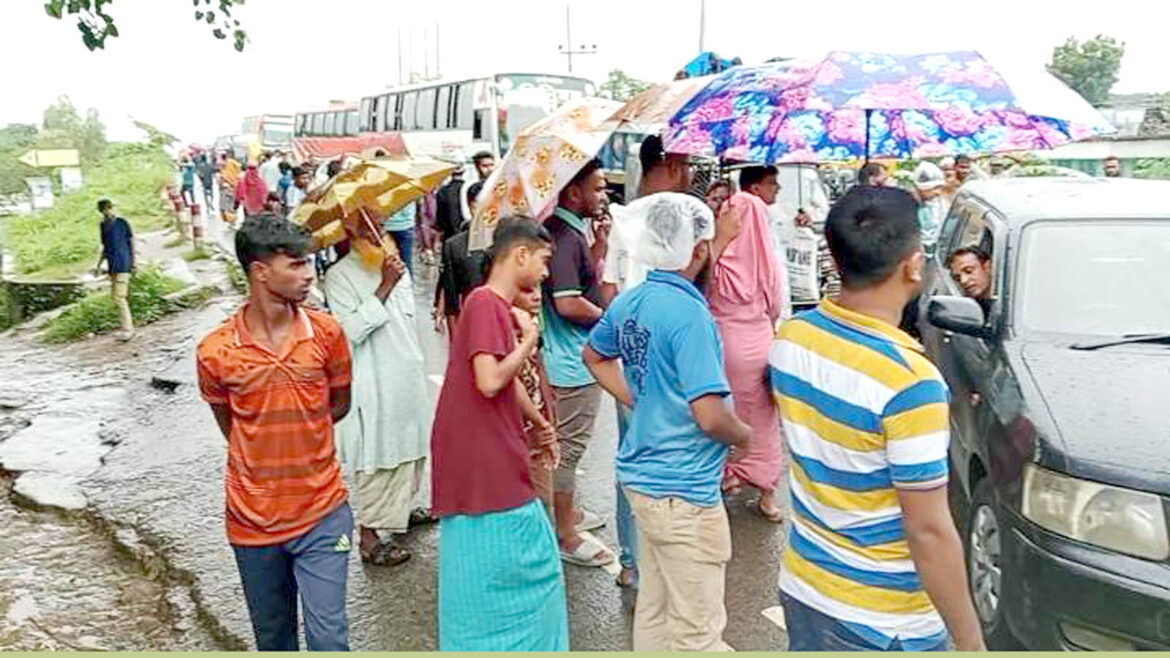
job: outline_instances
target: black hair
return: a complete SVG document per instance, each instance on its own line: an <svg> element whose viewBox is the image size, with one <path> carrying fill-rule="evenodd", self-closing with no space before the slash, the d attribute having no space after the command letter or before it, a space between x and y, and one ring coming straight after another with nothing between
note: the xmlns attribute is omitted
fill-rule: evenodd
<svg viewBox="0 0 1170 658"><path fill-rule="evenodd" d="M596 171L602 169L602 162L595 158L588 161L585 165L570 181L566 187L570 187L579 184L585 180Z"/></svg>
<svg viewBox="0 0 1170 658"><path fill-rule="evenodd" d="M97 204L97 208L99 213L104 213L106 209L113 206L113 202L109 199L100 199Z"/></svg>
<svg viewBox="0 0 1170 658"><path fill-rule="evenodd" d="M491 152L485 151L481 151L472 156L472 162L477 165L483 160L488 159L494 160L495 156Z"/></svg>
<svg viewBox="0 0 1170 658"><path fill-rule="evenodd" d="M760 182L769 176L777 176L778 172L777 168L773 166L751 166L743 168L740 172L739 181L741 190L747 190L750 186Z"/></svg>
<svg viewBox="0 0 1170 658"><path fill-rule="evenodd" d="M342 161L339 159L328 162L327 169L326 169L328 177L331 178L335 177L342 169L343 165Z"/></svg>
<svg viewBox="0 0 1170 658"><path fill-rule="evenodd" d="M488 251L488 262L494 262L507 256L517 247L526 246L533 248L547 248L552 245L552 237L542 223L527 217L509 217L500 221L493 233L492 245Z"/></svg>
<svg viewBox="0 0 1170 658"><path fill-rule="evenodd" d="M263 214L246 220L235 235L235 246L238 260L246 275L252 262L265 262L277 255L281 254L294 258L301 258L311 251L313 242L311 235L305 228L271 214Z"/></svg>
<svg viewBox="0 0 1170 658"><path fill-rule="evenodd" d="M885 171L883 166L877 163L868 163L862 167L859 173L859 183L863 185L868 185L873 177L884 172Z"/></svg>
<svg viewBox="0 0 1170 658"><path fill-rule="evenodd" d="M910 194L900 189L883 187L859 186L853 188L834 204L827 218L825 234L829 249L840 273L843 285L851 289L861 289L882 282L892 274L903 259L921 244L917 219L917 204Z"/></svg>
<svg viewBox="0 0 1170 658"><path fill-rule="evenodd" d="M307 167L303 166L292 167L292 177L296 178L302 175L309 175L313 172Z"/></svg>
<svg viewBox="0 0 1170 658"><path fill-rule="evenodd" d="M279 169L282 175L290 172L294 170L294 167L286 161L281 161L279 164Z"/></svg>
<svg viewBox="0 0 1170 658"><path fill-rule="evenodd" d="M974 246L965 246L957 249L950 253L947 258L945 264L949 269L953 261L958 258L965 255L972 255L976 257L980 263L988 263L991 259L990 255L980 247Z"/></svg>
<svg viewBox="0 0 1170 658"><path fill-rule="evenodd" d="M642 142L639 148L639 160L644 174L665 161L666 157L663 143L661 139L658 135L649 135Z"/></svg>

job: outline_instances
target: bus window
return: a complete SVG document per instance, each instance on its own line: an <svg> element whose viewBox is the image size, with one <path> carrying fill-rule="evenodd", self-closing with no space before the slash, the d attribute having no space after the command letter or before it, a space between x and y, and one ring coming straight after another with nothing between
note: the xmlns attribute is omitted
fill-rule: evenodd
<svg viewBox="0 0 1170 658"><path fill-rule="evenodd" d="M385 96L385 110L384 131L394 131L399 130L399 116L401 100L401 95L397 94L389 94Z"/></svg>
<svg viewBox="0 0 1170 658"><path fill-rule="evenodd" d="M418 92L408 92L402 95L402 102L399 122L400 130L408 131L415 129L415 109L418 96Z"/></svg>
<svg viewBox="0 0 1170 658"><path fill-rule="evenodd" d="M438 130L444 130L450 128L450 96L451 86L442 86L438 90L437 102L435 116L434 128Z"/></svg>
<svg viewBox="0 0 1170 658"><path fill-rule="evenodd" d="M316 113L313 116L312 129L312 133L315 137L324 134L324 113Z"/></svg>
<svg viewBox="0 0 1170 658"><path fill-rule="evenodd" d="M335 134L335 128L336 112L328 112L326 115L324 127L324 135L330 136Z"/></svg>
<svg viewBox="0 0 1170 658"><path fill-rule="evenodd" d="M473 130L473 141L484 141L489 139L487 132L489 121L489 109L474 110Z"/></svg>
<svg viewBox="0 0 1170 658"><path fill-rule="evenodd" d="M455 107L454 109L455 121L455 127L460 130L471 130L474 122L474 83L468 82L460 85Z"/></svg>
<svg viewBox="0 0 1170 658"><path fill-rule="evenodd" d="M414 126L415 130L433 130L435 125L435 105L437 93L437 89L432 87L420 90L418 96Z"/></svg>
<svg viewBox="0 0 1170 658"><path fill-rule="evenodd" d="M305 115L299 113L295 115L295 135L299 137L304 135L304 131Z"/></svg>
<svg viewBox="0 0 1170 658"><path fill-rule="evenodd" d="M362 98L360 110L360 123L367 130L374 130L373 123L376 113L374 106L375 98Z"/></svg>
<svg viewBox="0 0 1170 658"><path fill-rule="evenodd" d="M384 100L380 97L375 97L371 99L371 113L368 117L367 125L369 130L376 132L382 130L382 118Z"/></svg>
<svg viewBox="0 0 1170 658"><path fill-rule="evenodd" d="M348 136L356 135L360 133L360 112L357 110L349 110L346 115L347 119L344 134Z"/></svg>

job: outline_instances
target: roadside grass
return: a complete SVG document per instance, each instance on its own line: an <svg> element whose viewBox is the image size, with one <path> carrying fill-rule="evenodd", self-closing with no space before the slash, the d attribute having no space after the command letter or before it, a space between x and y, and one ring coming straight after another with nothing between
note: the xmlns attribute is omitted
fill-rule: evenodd
<svg viewBox="0 0 1170 658"><path fill-rule="evenodd" d="M103 334L120 328L118 313L107 287L89 294L75 305L50 322L41 337L44 341L50 343L64 343L80 339L92 334ZM148 325L176 309L165 297L182 289L184 283L164 275L157 267L145 267L131 277L129 292L129 303L136 327Z"/></svg>
<svg viewBox="0 0 1170 658"><path fill-rule="evenodd" d="M102 161L84 170L85 186L82 191L56 196L54 207L28 215L8 217L4 223L4 243L14 258L18 275L41 274L51 270L58 276L70 276L86 270L97 260L100 242L97 203L101 198L110 198L114 203L117 214L127 219L137 233L164 227L169 222L170 213L159 195L160 189L173 182L172 168L166 154L157 146L133 143L114 143L109 145Z"/></svg>
<svg viewBox="0 0 1170 658"><path fill-rule="evenodd" d="M188 262L209 259L212 255L210 251L203 247L199 247L188 251L182 254L183 259Z"/></svg>
<svg viewBox="0 0 1170 658"><path fill-rule="evenodd" d="M177 235L163 244L164 249L172 249L186 244L188 240L185 236L181 235Z"/></svg>
<svg viewBox="0 0 1170 658"><path fill-rule="evenodd" d="M241 266L234 259L225 261L225 265L230 282L234 290L241 295L248 295L248 283L247 278Z"/></svg>

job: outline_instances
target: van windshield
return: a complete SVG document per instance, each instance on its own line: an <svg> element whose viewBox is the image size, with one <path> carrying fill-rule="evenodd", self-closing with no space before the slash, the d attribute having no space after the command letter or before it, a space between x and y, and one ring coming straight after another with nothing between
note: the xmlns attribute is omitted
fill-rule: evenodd
<svg viewBox="0 0 1170 658"><path fill-rule="evenodd" d="M1170 331L1170 296L1165 293L1170 276L1170 220L1131 221L1041 222L1029 226L1023 233L1019 280L1015 305L1023 328L1030 331L1087 335L1122 336Z"/></svg>

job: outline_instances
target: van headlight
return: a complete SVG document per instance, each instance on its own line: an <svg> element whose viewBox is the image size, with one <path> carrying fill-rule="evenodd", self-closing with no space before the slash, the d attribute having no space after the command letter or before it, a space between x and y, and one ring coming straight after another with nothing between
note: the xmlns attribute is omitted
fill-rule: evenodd
<svg viewBox="0 0 1170 658"><path fill-rule="evenodd" d="M1161 498L1155 495L1077 479L1029 464L1025 470L1022 511L1024 517L1048 530L1085 543L1150 560L1164 560L1170 557L1170 541L1167 530L1166 515Z"/></svg>

